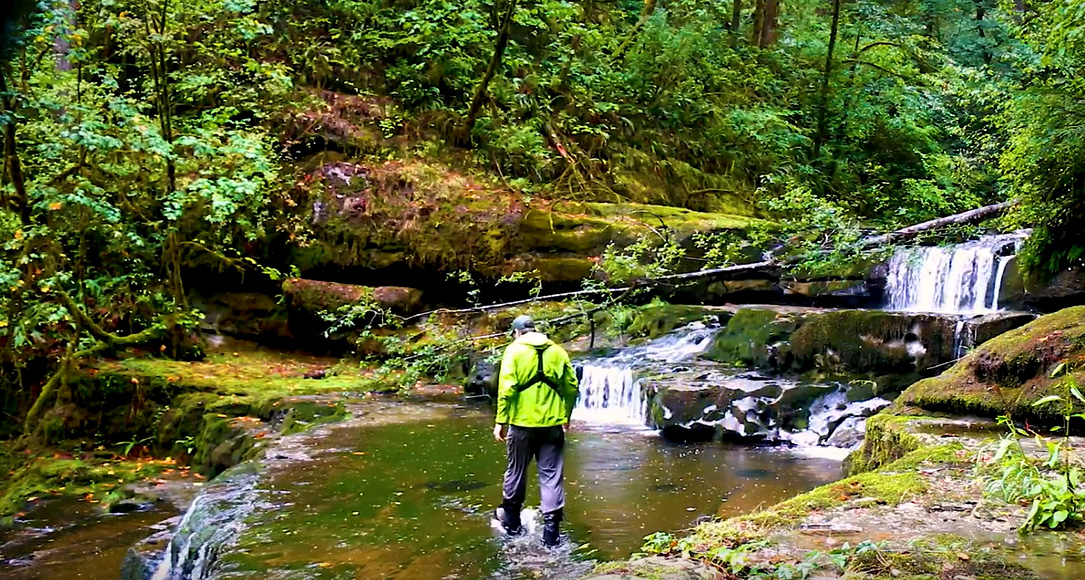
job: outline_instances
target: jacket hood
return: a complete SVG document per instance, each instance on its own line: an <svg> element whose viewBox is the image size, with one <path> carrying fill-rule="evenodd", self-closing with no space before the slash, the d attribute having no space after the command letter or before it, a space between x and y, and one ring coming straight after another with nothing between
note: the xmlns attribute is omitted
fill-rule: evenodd
<svg viewBox="0 0 1085 580"><path fill-rule="evenodd" d="M551 342L549 338L546 335L539 332L530 332L517 338L515 342L526 344L533 346L541 346Z"/></svg>

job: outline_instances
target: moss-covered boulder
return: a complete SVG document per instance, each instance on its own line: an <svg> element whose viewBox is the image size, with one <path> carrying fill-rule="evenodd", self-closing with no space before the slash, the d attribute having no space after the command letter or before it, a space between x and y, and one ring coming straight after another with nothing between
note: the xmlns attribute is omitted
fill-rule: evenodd
<svg viewBox="0 0 1085 580"><path fill-rule="evenodd" d="M942 374L918 382L907 389L895 403L895 409L902 410L911 407L926 410L994 417L1008 414L1043 426L1062 423L1062 403L1033 404L1046 396L1056 394L1072 400L1067 389L1070 382L1085 383L1085 307L1072 307L1041 317L1026 325L988 340ZM1053 377L1051 372L1057 369L1059 373Z"/></svg>
<svg viewBox="0 0 1085 580"><path fill-rule="evenodd" d="M415 311L421 304L422 292L417 289L393 286L379 286L375 287L293 278L283 282L283 292L292 306L298 309L313 313L331 312L343 306L369 306L391 310L400 314L407 314Z"/></svg>
<svg viewBox="0 0 1085 580"><path fill-rule="evenodd" d="M728 320L725 328L716 337L705 357L714 361L737 366L768 367L784 367L790 365L789 356L790 348L786 343L792 333L803 324L803 315L801 311L760 308L744 308L739 310Z"/></svg>
<svg viewBox="0 0 1085 580"><path fill-rule="evenodd" d="M196 294L191 297L192 306L201 311L204 315L201 325L205 332L250 338L268 343L284 343L291 338L289 329L287 309L268 294L254 292L221 292L206 296Z"/></svg>
<svg viewBox="0 0 1085 580"><path fill-rule="evenodd" d="M792 352L798 365L803 368L819 367L825 369L837 367L873 371L909 373L953 359L956 343L956 321L942 316L877 311L847 310L826 313L808 319L791 337Z"/></svg>
<svg viewBox="0 0 1085 580"><path fill-rule="evenodd" d="M295 339L304 340L311 350L347 351L356 345L358 336L354 328L378 326L383 322L383 310L402 315L417 312L422 304L422 291L413 288L390 286L373 287L295 278L284 281L282 288L288 304L290 330ZM328 321L329 315L339 320L339 325Z"/></svg>

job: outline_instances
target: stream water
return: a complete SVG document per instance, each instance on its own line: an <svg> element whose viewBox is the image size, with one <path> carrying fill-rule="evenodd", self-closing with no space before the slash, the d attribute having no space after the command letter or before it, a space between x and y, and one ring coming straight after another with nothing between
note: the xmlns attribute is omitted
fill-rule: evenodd
<svg viewBox="0 0 1085 580"><path fill-rule="evenodd" d="M242 525L213 563L208 559L194 578L243 579L402 578L406 579L578 577L591 559L626 557L640 547L646 533L687 528L700 517L718 513L734 514L772 503L842 476L839 462L799 457L782 449L717 445L672 445L647 431L579 427L568 433L566 470L567 500L565 529L570 537L565 550L551 553L540 548L537 530L511 542L492 528L490 511L500 500L500 479L504 463L504 448L491 439L492 418L486 408L433 405L386 405L371 415L380 421L362 419L329 428L329 436L312 439L305 456L273 461L254 488ZM529 486L528 506L538 503L537 485Z"/></svg>

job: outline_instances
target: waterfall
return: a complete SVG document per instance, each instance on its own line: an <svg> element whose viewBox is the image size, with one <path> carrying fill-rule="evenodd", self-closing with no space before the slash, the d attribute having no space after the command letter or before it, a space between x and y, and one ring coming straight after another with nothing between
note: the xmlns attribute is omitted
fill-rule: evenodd
<svg viewBox="0 0 1085 580"><path fill-rule="evenodd" d="M648 418L649 398L642 385L637 372L652 369L659 370L669 364L690 361L710 347L719 328L695 322L641 346L623 349L614 355L585 361L579 364L579 385L580 395L573 413L574 420L597 424L646 426Z"/></svg>
<svg viewBox="0 0 1085 580"><path fill-rule="evenodd" d="M646 422L648 406L648 400L642 389L639 381L635 379L633 369L627 366L615 365L602 365L589 363L581 366L579 387L580 395L573 413L574 420L598 424L622 424L643 426Z"/></svg>
<svg viewBox="0 0 1085 580"><path fill-rule="evenodd" d="M162 559L149 580L204 580L213 577L220 551L232 542L240 532L245 517L258 507L255 489L259 468L253 463L243 463L222 474L200 492L184 515Z"/></svg>
<svg viewBox="0 0 1085 580"><path fill-rule="evenodd" d="M1027 232L1016 232L1012 234L984 236L977 240L952 246L915 247L899 249L888 262L889 270L886 287L886 307L890 310L964 314L979 314L997 311L1001 280L1007 265L1022 240L1027 236Z"/></svg>

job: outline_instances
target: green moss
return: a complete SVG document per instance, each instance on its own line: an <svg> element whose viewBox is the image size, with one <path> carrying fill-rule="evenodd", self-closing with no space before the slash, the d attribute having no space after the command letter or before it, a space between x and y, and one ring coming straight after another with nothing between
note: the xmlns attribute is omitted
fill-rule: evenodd
<svg viewBox="0 0 1085 580"><path fill-rule="evenodd" d="M203 391L227 394L274 397L332 392L349 392L364 391L374 387L373 381L357 366L340 364L339 360L264 349L249 344L234 352L218 352L210 354L203 361L193 362L144 357L136 357L115 361L103 361L93 372L98 381L117 381L130 384L132 380L176 393L190 391ZM325 378L312 379L305 376L322 371L326 373Z"/></svg>
<svg viewBox="0 0 1085 580"><path fill-rule="evenodd" d="M932 411L992 418L1007 414L1040 425L1055 425L1062 421L1063 406L1054 403L1034 407L1035 401L1052 394L1067 396L1066 377L1051 378L1050 371L1064 362L1070 370L1068 374L1079 384L1085 383L1085 307L1073 307L1039 318L1028 324L987 341L941 375L917 382L907 389L893 405L897 409L911 407Z"/></svg>
<svg viewBox="0 0 1085 580"><path fill-rule="evenodd" d="M717 546L734 547L762 538L772 531L789 528L801 522L812 513L838 507L855 498L874 498L880 503L895 505L907 499L922 494L928 490L927 482L916 469L923 465L959 462L963 447L958 443L948 445L921 447L888 464L877 470L854 475L833 483L825 485L760 511L719 521L707 522L696 527L689 539L698 551L707 551Z"/></svg>
<svg viewBox="0 0 1085 580"><path fill-rule="evenodd" d="M771 228L775 226L772 222L754 217L754 212L741 207L721 208L720 212L700 212L678 207L646 204L624 203L620 204L606 203L583 203L587 213L613 219L620 218L635 220L656 227L664 227L676 232L682 239L697 232L703 232L729 230L746 230L756 227ZM730 208L733 211L722 211ZM570 206L558 206L565 208Z"/></svg>
<svg viewBox="0 0 1085 580"><path fill-rule="evenodd" d="M848 473L854 475L873 470L898 460L919 449L922 445L918 437L907 429L913 418L882 413L868 419L866 423L866 432L862 446L847 458L846 469Z"/></svg>
<svg viewBox="0 0 1085 580"><path fill-rule="evenodd" d="M119 490L123 485L157 476L164 470L171 468L172 462L141 460L105 459L91 455L77 458L58 451L54 457L37 457L11 472L0 490L0 519L12 516L26 509L29 504L46 497L67 496L81 497L88 501L101 504L106 509L111 502L126 497Z"/></svg>
<svg viewBox="0 0 1085 580"><path fill-rule="evenodd" d="M722 316L729 317L731 312L717 308L692 305L670 304L660 301L654 301L637 309L635 315L626 332L629 336L655 339L680 327L698 321L706 321L712 319L718 319Z"/></svg>
<svg viewBox="0 0 1085 580"><path fill-rule="evenodd" d="M576 281L590 274L586 259L598 255L611 242L621 247L664 230L682 243L698 232L744 231L754 228L770 228L773 224L755 217L750 205L721 206L722 213L697 212L673 207L627 203L554 203L538 198L526 207L522 195L483 175L465 175L438 163L410 160L366 167L365 179L355 179L349 184L327 181L336 195L320 201L331 210L315 221L319 224L309 236L305 247L294 248L291 262L305 270L329 264L379 269L398 264L446 269L466 269L493 278L515 271L539 270L550 281ZM565 258L563 263L550 262L549 258Z"/></svg>
<svg viewBox="0 0 1085 580"><path fill-rule="evenodd" d="M811 316L791 337L793 352L797 363L804 368L816 367L831 370L838 367L869 372L913 372L949 358L955 345L955 321L931 315L907 314L881 311L843 310ZM910 340L923 343L924 353L918 357L910 353L907 344Z"/></svg>
<svg viewBox="0 0 1085 580"><path fill-rule="evenodd" d="M763 366L768 362L770 345L776 342L786 340L801 322L796 315L782 314L772 310L745 308L738 311L730 318L725 329L717 335L712 346L706 354L707 358L724 363Z"/></svg>
<svg viewBox="0 0 1085 580"><path fill-rule="evenodd" d="M638 580L665 580L676 577L676 567L665 562L642 559L636 560L613 562L598 563L589 576L610 575L616 575L626 578L630 578ZM684 573L681 577L687 577Z"/></svg>
<svg viewBox="0 0 1085 580"><path fill-rule="evenodd" d="M972 542L960 536L943 535L913 542L909 550L896 552L874 551L856 556L849 564L845 578L852 580L886 580L900 578L915 580L921 579L970 578L977 580L1038 580L1037 574L1019 563L1011 561L1003 555L984 548L979 548Z"/></svg>

